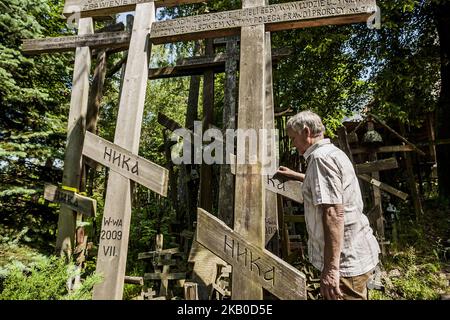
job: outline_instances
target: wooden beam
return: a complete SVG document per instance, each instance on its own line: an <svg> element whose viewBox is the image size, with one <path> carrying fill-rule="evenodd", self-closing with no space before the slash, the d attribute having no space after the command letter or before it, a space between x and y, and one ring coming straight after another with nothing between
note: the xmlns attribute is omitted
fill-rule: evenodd
<svg viewBox="0 0 450 320"><path fill-rule="evenodd" d="M129 276L125 276L124 279L124 283L137 285L142 286L144 285L144 281L143 277L137 277Z"/></svg>
<svg viewBox="0 0 450 320"><path fill-rule="evenodd" d="M62 184L68 187L79 189L81 181L82 155L82 151L89 92L89 79L91 64L91 55L89 47L81 47L76 50L69 115L68 120L67 141L64 159L64 166ZM70 256L73 249L76 225L76 216L72 210L62 205L58 219L58 231L56 243L56 250L58 255L64 253ZM93 23L91 18L79 19L79 26L78 31L80 36L93 34Z"/></svg>
<svg viewBox="0 0 450 320"><path fill-rule="evenodd" d="M265 23L266 31L277 31L334 24L346 24L366 21L371 14L370 10L375 7L375 0L361 0L356 3L347 4L341 6L337 4L327 4L323 1L309 0L249 8L208 14L155 22L150 35L151 41L156 44L224 36L238 35L241 27L247 27ZM127 32L113 32L111 33L101 33L83 37L77 36L59 37L43 39L24 40L22 51L28 54L69 51L81 46L88 46L94 48L127 48L131 35Z"/></svg>
<svg viewBox="0 0 450 320"><path fill-rule="evenodd" d="M398 197L403 200L407 199L409 195L385 183L379 181L365 174L358 174L358 178L375 186L382 190L383 190L393 195Z"/></svg>
<svg viewBox="0 0 450 320"><path fill-rule="evenodd" d="M250 130L257 132L265 126L266 94L266 52L265 29L263 24L244 26L240 29L241 36L238 106L237 141L246 139L240 136L239 132ZM264 163L259 154L253 155L248 143L240 152L238 148L237 158L245 163L236 167L235 186L235 202L234 231L254 246L261 249L265 247L265 214L264 210L265 202L265 190L263 182L261 163ZM251 280L242 273L233 271L232 284L232 300L263 299L263 292L261 286ZM242 0L243 10L252 10L257 7L265 4L266 0ZM257 163L250 161L250 157L254 157ZM203 23L197 23L198 27Z"/></svg>
<svg viewBox="0 0 450 320"><path fill-rule="evenodd" d="M386 123L376 116L372 114L369 114L370 118L371 117L388 130L396 136L401 140L410 146L418 153L423 156L425 156L425 153L412 143L408 141L408 140L393 129L389 126Z"/></svg>
<svg viewBox="0 0 450 320"><path fill-rule="evenodd" d="M285 214L283 218L285 223L305 223L305 216L303 215L289 215Z"/></svg>
<svg viewBox="0 0 450 320"><path fill-rule="evenodd" d="M302 189L303 183L298 181L292 180L287 180L282 177L278 175L272 176L264 176L264 183L266 190L279 194L287 198L299 203L303 203L303 196ZM236 155L230 155L231 173L234 174L236 173Z"/></svg>
<svg viewBox="0 0 450 320"><path fill-rule="evenodd" d="M232 59L239 61L239 56L238 54L231 56L221 52L211 56L204 56L182 59L174 66L159 68L151 68L149 72L149 79L151 80L165 78L199 75L203 74L205 70L210 69L217 73L225 72L225 64L227 60ZM290 49L286 48L281 48L279 49L273 49L272 58L274 62L290 55Z"/></svg>
<svg viewBox="0 0 450 320"><path fill-rule="evenodd" d="M238 64L237 59L228 59L224 62L225 70L224 99L223 108L223 115L222 120L224 133L227 130L235 130L236 126L237 86L238 82L237 77L237 68ZM235 179L231 172L231 166L220 166L220 179L219 186L218 209L218 217L230 227L233 227L234 211L234 201ZM237 37L233 37L228 39L226 46L226 55L229 57L234 57L238 56ZM223 150L223 159L227 159L226 150Z"/></svg>
<svg viewBox="0 0 450 320"><path fill-rule="evenodd" d="M160 124L171 131L174 131L178 129L182 129L183 127L178 123L172 119L163 114L164 113L159 112L157 118L158 123Z"/></svg>
<svg viewBox="0 0 450 320"><path fill-rule="evenodd" d="M134 11L137 4L154 2L156 7L170 7L194 3L205 2L208 0L112 0L66 0L63 12L64 15L68 17L76 12L80 12L81 17L91 16L92 17L114 14L123 12Z"/></svg>
<svg viewBox="0 0 450 320"><path fill-rule="evenodd" d="M177 248L169 248L171 249L166 249L157 251L153 251L140 253L138 255L138 260L149 259L154 259L162 255L173 254L177 254L179 253L179 249Z"/></svg>
<svg viewBox="0 0 450 320"><path fill-rule="evenodd" d="M83 150L83 155L107 167L125 177L134 181L163 196L167 196L168 182L168 170L156 164L130 152L121 147L91 133L86 131L86 135Z"/></svg>
<svg viewBox="0 0 450 320"><path fill-rule="evenodd" d="M272 59L271 40L270 33L266 32L265 37L266 45L265 56L265 64L266 68L265 72L266 82L266 86L265 91L266 95L265 100L264 127L267 131L266 137L267 141L267 150L265 155L269 160L267 170L273 168L275 171L278 167L278 146L273 135L275 128L274 105L273 90ZM278 234L278 216L277 193L266 187L265 200L265 245L266 247L273 237ZM275 238L274 243L278 244L278 239Z"/></svg>
<svg viewBox="0 0 450 320"><path fill-rule="evenodd" d="M398 164L396 159L395 157L391 157L391 158L364 163L360 164L356 164L356 168L357 174L360 174L376 172L380 171L393 169L398 168Z"/></svg>
<svg viewBox="0 0 450 320"><path fill-rule="evenodd" d="M156 273L145 273L144 275L144 279L147 280L178 280L185 279L186 277L186 273L167 273L167 274L159 272Z"/></svg>
<svg viewBox="0 0 450 320"><path fill-rule="evenodd" d="M259 247L251 243L244 237L227 226L221 221L199 207L197 219L197 241L218 256L233 266L233 277L238 274L253 282L258 284L279 298L287 300L301 300L306 299L306 279L304 274L267 250ZM233 291L237 288L233 287Z"/></svg>
<svg viewBox="0 0 450 320"><path fill-rule="evenodd" d="M137 4L132 34L128 53L128 57L119 106L115 135L114 144L134 154L138 154L142 121L147 85L149 60L151 48L147 40L149 32L155 19L155 8L154 3ZM131 198L132 192L130 180L112 170L109 172L102 227L102 231L121 234L115 238L101 238L98 252L96 272L103 275L103 282L94 286L93 300L103 300L122 299L128 247L129 232L131 217Z"/></svg>
<svg viewBox="0 0 450 320"><path fill-rule="evenodd" d="M72 210L82 214L88 217L95 217L96 213L96 209L97 201L88 197L83 196L72 191L62 189L50 184L45 184L44 198L49 201L62 204L62 205L66 206Z"/></svg>
<svg viewBox="0 0 450 320"><path fill-rule="evenodd" d="M385 146L379 147L374 149L374 152L379 153L387 153L404 152L408 152L416 150L411 146L409 145L398 145L396 146ZM354 148L356 149L352 149L352 154L358 154L367 153L370 151L369 148Z"/></svg>
<svg viewBox="0 0 450 320"><path fill-rule="evenodd" d="M39 39L23 39L22 52L29 55L45 53L60 52L70 51L74 50L78 47L103 48L128 48L132 34L126 31L120 31L118 32L107 32L92 34L58 37Z"/></svg>
<svg viewBox="0 0 450 320"><path fill-rule="evenodd" d="M274 31L337 24L346 24L366 21L374 11L376 4L375 0L369 0L349 1L344 4L328 1L307 0L266 6L261 5L235 10L174 19L156 22L152 27L151 38L152 42L158 44L170 42L183 41L214 37L222 37L240 34L240 28L265 24L265 31Z"/></svg>

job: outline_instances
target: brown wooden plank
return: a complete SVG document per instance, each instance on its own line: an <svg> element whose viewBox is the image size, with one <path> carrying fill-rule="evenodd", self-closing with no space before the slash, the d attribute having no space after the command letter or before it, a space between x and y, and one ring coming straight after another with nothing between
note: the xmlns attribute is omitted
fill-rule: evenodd
<svg viewBox="0 0 450 320"><path fill-rule="evenodd" d="M268 190L281 195L299 203L303 203L303 196L302 189L303 183L298 181L292 180L285 180L281 177L277 175L272 176L264 176L264 183L266 190ZM235 174L236 170L236 155L230 155L230 159L231 169L232 174Z"/></svg>
<svg viewBox="0 0 450 320"><path fill-rule="evenodd" d="M197 241L224 260L233 266L233 278L237 274L243 275L247 279L257 283L280 299L293 300L297 300L306 299L306 279L304 274L267 250L253 245L242 236L225 225L222 221L203 210L199 207L197 219Z"/></svg>
<svg viewBox="0 0 450 320"><path fill-rule="evenodd" d="M91 56L90 49L86 47L79 47L75 53L75 61L73 74L72 89L68 122L66 151L65 152L62 185L74 188L79 190L81 181L82 153L85 124L84 119L86 118L89 90L89 76L91 65ZM56 251L58 255L64 253L70 255L73 249L77 217L71 209L62 205L58 219L58 231L56 243ZM91 34L93 33L93 22L91 18L79 19L79 24L78 31L80 36Z"/></svg>
<svg viewBox="0 0 450 320"><path fill-rule="evenodd" d="M406 200L407 199L409 195L388 185L388 184L381 182L365 174L358 174L358 178L359 178L379 188L380 189L385 191L402 199L402 200Z"/></svg>
<svg viewBox="0 0 450 320"><path fill-rule="evenodd" d="M289 223L305 223L305 216L303 215L286 215L285 213L284 218L284 222Z"/></svg>
<svg viewBox="0 0 450 320"><path fill-rule="evenodd" d="M153 259L162 255L171 254L175 254L179 253L179 249L177 248L169 248L171 249L166 249L158 251L154 251L139 253L138 255L138 259Z"/></svg>
<svg viewBox="0 0 450 320"><path fill-rule="evenodd" d="M86 131L85 141L83 149L83 155L88 157L94 160L127 178L132 180L163 196L167 196L168 180L168 170L156 164L130 152L121 147L91 133Z"/></svg>
<svg viewBox="0 0 450 320"><path fill-rule="evenodd" d="M103 48L128 48L132 34L126 31L121 31L117 32L107 32L92 34L48 38L38 39L23 39L22 50L25 54L34 54L69 51L75 50L78 47Z"/></svg>
<svg viewBox="0 0 450 320"><path fill-rule="evenodd" d="M397 132L389 126L382 120L376 116L372 114L369 114L369 116L376 120L376 121L392 133L396 136L401 140L410 146L418 153L423 156L426 154L415 145L409 141L404 137Z"/></svg>
<svg viewBox="0 0 450 320"><path fill-rule="evenodd" d="M159 124L172 131L183 128L181 125L172 119L168 117L162 113L159 112L158 115L157 120Z"/></svg>
<svg viewBox="0 0 450 320"><path fill-rule="evenodd" d="M171 7L180 5L194 3L205 2L208 0L66 0L65 3L63 14L69 17L75 12L80 12L81 17L92 16L92 17L101 16L131 11L135 10L137 4L144 3L154 2L156 7Z"/></svg>
<svg viewBox="0 0 450 320"><path fill-rule="evenodd" d="M237 129L243 132L250 130L257 132L264 127L266 104L266 81L265 77L266 63L266 52L265 29L263 24L248 26L242 26L241 31L238 107L238 117ZM263 161L259 154L250 156L251 150L249 143L242 148L239 142L245 140L238 133L237 138L238 143L237 150L237 159L245 163L236 167L235 186L235 203L234 230L254 246L261 249L265 247L265 214L264 210L265 194L261 165ZM239 272L233 272L232 283L232 300L263 299L263 292L260 285ZM264 6L266 0L243 0L242 5L245 10L252 10L257 6ZM254 157L257 164L251 164L250 157Z"/></svg>
<svg viewBox="0 0 450 320"><path fill-rule="evenodd" d="M268 160L267 164L265 167L268 171L272 168L275 171L278 167L278 155L277 151L278 149L273 134L273 130L275 130L274 104L273 97L273 87L272 64L272 55L270 33L266 32L265 37L266 44L265 57L265 62L266 68L265 72L266 82L265 112L264 116L265 118L264 122L267 133L266 140L267 138L267 151L265 155ZM266 189L265 196L265 247L269 242L278 232L278 217L277 194L271 190Z"/></svg>
<svg viewBox="0 0 450 320"><path fill-rule="evenodd" d="M395 157L391 157L391 158L369 162L368 163L356 164L356 170L358 174L370 173L398 168L398 164L396 159Z"/></svg>
<svg viewBox="0 0 450 320"><path fill-rule="evenodd" d="M222 120L224 133L227 130L236 130L237 88L238 81L237 78L237 70L238 62L234 59L227 59L225 65L224 102ZM218 217L229 226L233 227L234 211L234 200L235 180L230 166L220 166L220 175L218 203ZM226 46L226 53L228 57L233 57L238 56L237 37L233 37L228 39ZM226 149L223 154L225 160L227 156Z"/></svg>
<svg viewBox="0 0 450 320"><path fill-rule="evenodd" d="M62 189L50 184L45 184L44 198L49 201L62 204L68 207L72 210L82 214L88 217L95 217L96 213L96 209L97 201L88 197L83 196L72 191Z"/></svg>
<svg viewBox="0 0 450 320"><path fill-rule="evenodd" d="M226 262L199 243L194 240L191 247L188 260L190 263L194 263L192 274L192 280L199 284L198 288L199 300L207 300L209 296L211 287L215 283L217 276L217 270L218 265L226 265Z"/></svg>
<svg viewBox="0 0 450 320"><path fill-rule="evenodd" d="M199 300L198 289L198 284L193 282L185 282L183 288L184 286L184 296L185 300Z"/></svg>
<svg viewBox="0 0 450 320"><path fill-rule="evenodd" d="M162 273L145 273L144 275L144 279L147 280L175 280L186 279L186 273L182 272L183 273L166 273L168 274Z"/></svg>
<svg viewBox="0 0 450 320"><path fill-rule="evenodd" d="M225 72L225 64L227 60L232 59L239 61L239 57L238 54L231 56L221 52L210 57L204 56L182 59L174 66L159 68L151 68L149 72L149 80L157 79L197 75L202 75L206 69L210 69L217 73ZM287 48L272 49L273 54L272 55L273 62L279 61L281 59L290 55L291 51Z"/></svg>
<svg viewBox="0 0 450 320"><path fill-rule="evenodd" d="M388 153L403 152L407 152L414 151L413 147L409 145L398 145L396 146L383 146L375 149L373 150L377 153ZM352 149L352 154L357 154L368 153L370 149L366 148L354 148L356 149Z"/></svg>
<svg viewBox="0 0 450 320"><path fill-rule="evenodd" d="M128 284L131 284L143 286L144 285L144 281L143 277L127 276L124 277L124 282Z"/></svg>
<svg viewBox="0 0 450 320"><path fill-rule="evenodd" d="M126 68L119 105L115 135L114 144L127 150L134 154L138 154L142 121L147 85L149 60L151 47L147 44L148 34L155 19L155 8L154 3L145 3L136 5L136 11L130 43ZM106 239L101 236L98 251L96 272L103 275L103 282L94 286L93 300L103 300L122 299L128 247L129 232L131 216L131 197L132 191L129 179L110 169L109 174L101 232L108 231L120 233L120 237ZM111 220L116 223L105 223Z"/></svg>
<svg viewBox="0 0 450 320"><path fill-rule="evenodd" d="M192 40L213 37L224 37L239 34L240 28L266 24L266 31L275 31L335 24L346 24L366 21L374 10L376 4L375 0L368 0L350 1L340 5L338 1L328 1L306 0L265 6L261 5L235 10L213 13L197 16L180 18L156 22L152 28L151 36L152 42L157 44L171 42Z"/></svg>

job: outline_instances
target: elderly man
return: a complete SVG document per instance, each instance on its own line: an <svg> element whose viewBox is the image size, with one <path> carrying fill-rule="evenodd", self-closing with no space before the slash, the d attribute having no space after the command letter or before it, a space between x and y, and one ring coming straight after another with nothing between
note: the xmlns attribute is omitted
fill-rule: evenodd
<svg viewBox="0 0 450 320"><path fill-rule="evenodd" d="M307 169L305 174L300 173L284 167L279 168L278 173L292 179L303 181L303 190L305 217L308 235L308 253L310 261L314 266L321 271L321 284L320 289L322 296L326 299L368 299L367 288L367 283L371 276L374 269L378 263L379 247L367 218L363 213L363 203L358 180L351 162L345 153L331 143L329 139L324 139L324 133L325 129L319 116L311 111L303 111L292 117L287 124L287 133L299 153L304 156L307 163Z"/></svg>

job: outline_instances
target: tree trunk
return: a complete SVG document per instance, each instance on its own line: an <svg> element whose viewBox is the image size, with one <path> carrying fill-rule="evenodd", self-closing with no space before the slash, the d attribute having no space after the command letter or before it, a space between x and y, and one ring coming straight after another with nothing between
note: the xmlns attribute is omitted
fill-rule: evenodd
<svg viewBox="0 0 450 320"><path fill-rule="evenodd" d="M443 2L435 6L435 16L440 43L441 69L441 90L437 113L438 122L436 128L436 139L443 139L450 138L450 127L448 124L450 108L450 21L450 2ZM436 146L438 169L439 192L440 198L450 198L450 172L448 164L450 163L450 145L441 144Z"/></svg>

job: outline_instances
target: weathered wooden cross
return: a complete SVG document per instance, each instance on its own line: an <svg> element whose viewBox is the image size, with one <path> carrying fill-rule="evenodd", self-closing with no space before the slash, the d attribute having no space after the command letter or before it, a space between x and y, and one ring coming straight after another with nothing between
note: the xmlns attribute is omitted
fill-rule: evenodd
<svg viewBox="0 0 450 320"><path fill-rule="evenodd" d="M52 202L59 203L64 206L66 206L72 210L84 215L88 217L95 217L96 213L96 207L97 203L96 200L83 196L79 194L73 190L69 190L55 186L50 184L45 184L44 198L47 200Z"/></svg>

